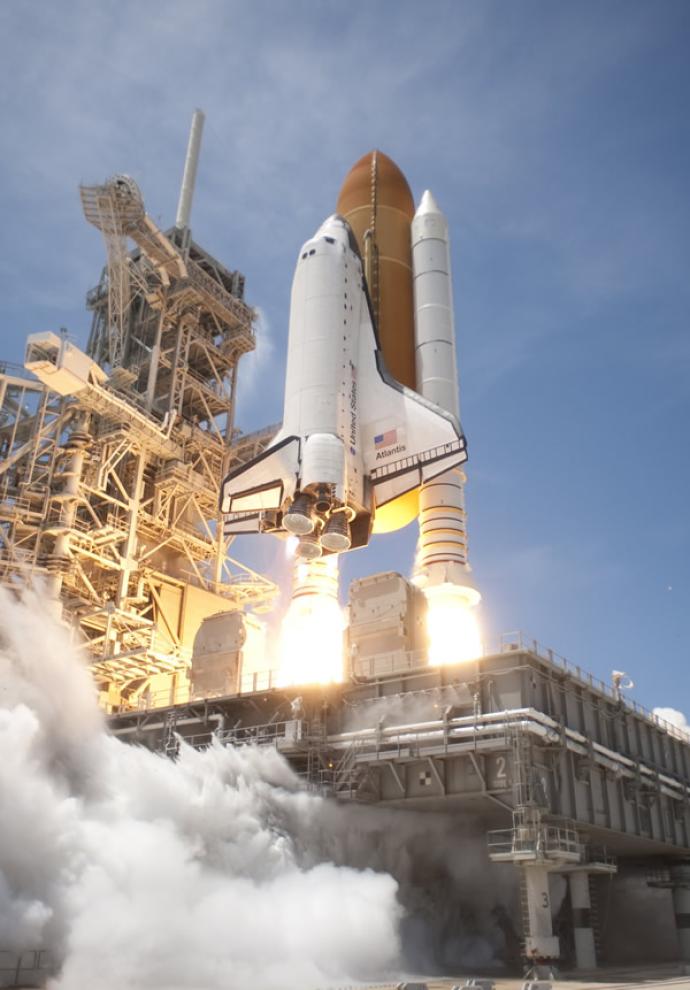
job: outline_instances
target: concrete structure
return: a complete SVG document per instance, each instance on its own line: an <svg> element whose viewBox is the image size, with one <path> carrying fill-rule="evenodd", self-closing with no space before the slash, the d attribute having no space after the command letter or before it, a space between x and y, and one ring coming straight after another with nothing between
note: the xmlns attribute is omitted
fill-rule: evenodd
<svg viewBox="0 0 690 990"><path fill-rule="evenodd" d="M146 711L112 718L113 732L155 748L170 749L171 739L182 738L201 747L216 739L229 746L251 743L278 747L308 784L342 800L362 801L377 806L450 813L486 833L486 861L514 869L514 885L521 889L523 957L531 965L548 969L570 955L570 964L589 969L620 938L612 912L598 918L599 900L609 901L620 876L623 885L633 873L663 869L676 906L680 951L685 952L687 871L683 864L690 859L690 740L680 732L554 653L515 634L505 637L499 650L475 662L430 669L421 653L404 649L409 640L396 633L398 646L379 655L354 656L350 682L325 688L273 689L178 708ZM350 639L366 646L368 631L363 594L367 582L356 582L352 590ZM395 617L405 583L382 574L377 580L386 590ZM662 919L661 912L645 913L644 886L638 884L637 895L649 934ZM553 903L556 877L567 877L569 891L561 905ZM368 617L385 614L385 595L371 595ZM617 948L611 961L621 962L626 950ZM650 933L646 948L653 953L655 937ZM300 697L298 719L292 703Z"/></svg>
<svg viewBox="0 0 690 990"><path fill-rule="evenodd" d="M591 916L591 898L588 873L583 870L575 870L569 874L570 893L573 912L573 922L576 964L579 969L594 969L596 965L596 948Z"/></svg>
<svg viewBox="0 0 690 990"><path fill-rule="evenodd" d="M686 962L690 962L690 856L686 861L674 864L661 871L657 870L650 874L648 881L648 887L671 891L672 896L674 921L677 930L680 958Z"/></svg>
<svg viewBox="0 0 690 990"><path fill-rule="evenodd" d="M355 678L383 677L399 669L406 660L414 665L424 662L426 643L426 599L421 591L396 573L388 572L367 577L351 582L349 593L349 612L347 632L351 670Z"/></svg>

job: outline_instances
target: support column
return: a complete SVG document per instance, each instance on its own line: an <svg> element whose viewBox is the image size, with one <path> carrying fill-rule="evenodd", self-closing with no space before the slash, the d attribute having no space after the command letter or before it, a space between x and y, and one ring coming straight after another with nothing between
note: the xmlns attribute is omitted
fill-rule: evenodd
<svg viewBox="0 0 690 990"><path fill-rule="evenodd" d="M679 945L680 959L684 961L690 961L690 863L671 867L670 872L674 912Z"/></svg>
<svg viewBox="0 0 690 990"><path fill-rule="evenodd" d="M558 960L560 954L559 939L553 935L551 903L549 889L549 872L546 867L538 865L524 867L527 917L529 932L525 934L525 949L527 958L536 962L545 962Z"/></svg>
<svg viewBox="0 0 690 990"><path fill-rule="evenodd" d="M589 882L589 873L576 870L569 874L569 880L573 919L575 954L575 964L577 969L595 969L597 964L594 934L591 923L591 902Z"/></svg>
<svg viewBox="0 0 690 990"><path fill-rule="evenodd" d="M79 492L86 454L86 448L91 439L82 422L75 426L63 445L60 452L63 462L60 470L53 478L54 489L52 493L52 500L60 504L59 522L55 534L54 544L46 564L50 575L48 582L48 592L51 603L51 610L60 618L62 614L61 592L64 574L72 559L70 544L80 499Z"/></svg>
<svg viewBox="0 0 690 990"><path fill-rule="evenodd" d="M157 325L155 337L149 360L149 367L147 384L146 403L146 408L149 412L152 410L154 401L160 360L162 333L166 313L164 304L161 304L161 311Z"/></svg>
<svg viewBox="0 0 690 990"><path fill-rule="evenodd" d="M142 491L143 476L146 462L144 454L140 452L135 455L136 459L132 484L132 492L129 503L127 537L122 552L121 567L115 601L117 608L125 608L129 590L129 579L132 572L138 565L135 555L137 551L137 524Z"/></svg>

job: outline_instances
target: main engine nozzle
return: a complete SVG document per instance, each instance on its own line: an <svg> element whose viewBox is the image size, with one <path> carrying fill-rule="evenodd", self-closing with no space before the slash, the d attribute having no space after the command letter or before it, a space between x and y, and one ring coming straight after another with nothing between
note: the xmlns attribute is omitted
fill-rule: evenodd
<svg viewBox="0 0 690 990"><path fill-rule="evenodd" d="M299 493L295 497L283 518L283 526L288 533L300 537L313 533L315 526L315 521L312 501L305 493Z"/></svg>
<svg viewBox="0 0 690 990"><path fill-rule="evenodd" d="M321 540L323 547L328 550L335 553L347 551L351 545L350 525L344 512L338 512L332 514L326 523Z"/></svg>
<svg viewBox="0 0 690 990"><path fill-rule="evenodd" d="M312 532L300 536L296 551L296 556L302 560L311 561L319 558L322 554L322 548L321 541L316 533Z"/></svg>

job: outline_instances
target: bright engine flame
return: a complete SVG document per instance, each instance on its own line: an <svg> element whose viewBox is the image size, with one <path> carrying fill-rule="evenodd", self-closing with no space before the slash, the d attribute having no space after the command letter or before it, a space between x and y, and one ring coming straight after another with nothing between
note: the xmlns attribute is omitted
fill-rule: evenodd
<svg viewBox="0 0 690 990"><path fill-rule="evenodd" d="M344 664L343 635L346 619L337 599L337 559L333 557L314 561L296 563L293 597L282 623L279 648L279 663L277 683L280 687L314 684L324 684L342 681Z"/></svg>
<svg viewBox="0 0 690 990"><path fill-rule="evenodd" d="M462 587L454 584L445 583L424 588L428 606L427 615L427 633L430 665L437 666L472 660L482 656L483 651L479 626L477 617Z"/></svg>

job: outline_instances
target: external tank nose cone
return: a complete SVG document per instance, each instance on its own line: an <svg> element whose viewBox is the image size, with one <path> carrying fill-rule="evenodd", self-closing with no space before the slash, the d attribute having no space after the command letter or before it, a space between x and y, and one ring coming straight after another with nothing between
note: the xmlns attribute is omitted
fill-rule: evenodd
<svg viewBox="0 0 690 990"><path fill-rule="evenodd" d="M414 202L409 185L402 171L392 159L379 150L373 150L365 155L352 166L343 183L337 201L337 212L350 219L352 211L362 209L365 203L370 206L374 200L376 206L389 207L400 211L411 220L414 213Z"/></svg>

